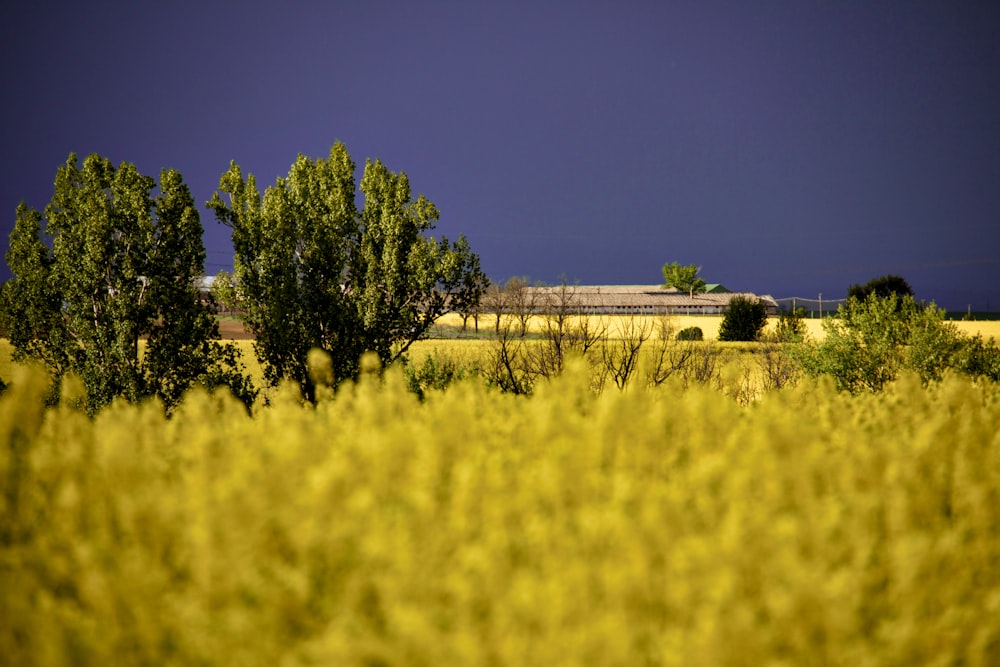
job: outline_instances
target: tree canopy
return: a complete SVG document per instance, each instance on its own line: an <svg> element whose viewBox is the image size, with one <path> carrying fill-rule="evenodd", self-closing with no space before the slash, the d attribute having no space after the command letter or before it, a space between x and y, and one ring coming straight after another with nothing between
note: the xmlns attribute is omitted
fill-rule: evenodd
<svg viewBox="0 0 1000 667"><path fill-rule="evenodd" d="M719 329L718 340L723 341L753 341L758 340L767 322L766 304L758 298L753 298L737 295L730 300Z"/></svg>
<svg viewBox="0 0 1000 667"><path fill-rule="evenodd" d="M675 288L681 291L687 291L692 299L694 294L704 292L706 288L706 282L698 276L700 268L693 264L689 265L680 265L677 261L663 265L662 269L664 280L664 286L667 288Z"/></svg>
<svg viewBox="0 0 1000 667"><path fill-rule="evenodd" d="M80 166L73 153L56 174L54 194L43 215L22 203L19 207L6 258L14 277L3 286L0 312L18 359L33 358L45 364L56 379L68 372L77 373L83 381L87 408L93 411L120 395L131 401L156 394L170 407L191 384L229 384L242 399L253 400L247 379L241 373L237 352L210 341L219 335L212 313L201 303L195 281L202 274L205 255L201 224L189 190L178 171L164 169L158 183L125 161L116 169L109 160L93 153ZM145 353L140 355L139 338L147 338ZM42 240L42 221L49 243Z"/></svg>
<svg viewBox="0 0 1000 667"><path fill-rule="evenodd" d="M478 302L488 282L464 236L453 242L428 236L439 216L438 209L423 194L414 199L405 172L393 173L380 160L367 160L359 187L365 202L360 210L355 203L355 165L343 144L333 145L327 159L310 159L300 154L286 175L260 194L253 174L245 178L235 161L221 177L218 190L208 204L220 221L232 229L235 277L245 309L245 324L256 337L256 348L268 382L274 384L285 378L299 382L310 396L313 390L305 363L310 349L319 348L330 354L336 383L356 376L363 352L374 351L384 365L394 362L446 311Z"/></svg>
<svg viewBox="0 0 1000 667"><path fill-rule="evenodd" d="M851 285L848 290L848 298L854 298L862 302L866 300L869 295L874 294L878 297L885 298L894 295L900 299L907 296L913 297L914 293L911 287L905 279L892 273L869 280L865 285L857 284Z"/></svg>
<svg viewBox="0 0 1000 667"><path fill-rule="evenodd" d="M899 297L893 292L884 297L872 292L864 299L850 298L838 308L838 317L823 320L825 338L804 347L801 355L804 369L811 375L830 374L838 388L854 393L881 390L904 370L916 372L925 381L940 379L946 367L964 370L960 354L966 342L954 326L944 320L944 311L932 304L923 308L909 295Z"/></svg>

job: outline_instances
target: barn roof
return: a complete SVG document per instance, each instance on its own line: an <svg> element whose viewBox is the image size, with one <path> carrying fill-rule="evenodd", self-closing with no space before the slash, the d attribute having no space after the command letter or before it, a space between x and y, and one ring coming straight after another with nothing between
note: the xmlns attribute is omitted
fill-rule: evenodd
<svg viewBox="0 0 1000 667"><path fill-rule="evenodd" d="M569 286L565 288L567 297L576 305L582 307L675 309L695 308L703 309L712 308L726 308L732 298L739 296L762 299L768 307L777 308L777 302L769 295L759 295L747 292L720 292L695 294L692 298L688 292L682 292L672 288L666 289L659 285L603 285L599 286ZM558 299L564 287L530 287L540 295L549 299Z"/></svg>

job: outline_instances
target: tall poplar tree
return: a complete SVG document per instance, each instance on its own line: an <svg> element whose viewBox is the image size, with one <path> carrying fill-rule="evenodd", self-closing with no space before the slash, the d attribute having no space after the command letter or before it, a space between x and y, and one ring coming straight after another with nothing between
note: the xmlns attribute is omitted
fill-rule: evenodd
<svg viewBox="0 0 1000 667"><path fill-rule="evenodd" d="M157 197L152 194L158 183L125 161L116 169L108 159L93 154L85 158L81 169L73 153L56 174L54 194L43 215L49 243L42 241L42 215L21 203L6 258L14 277L4 285L0 309L18 359L33 358L44 362L56 379L71 370L83 379L88 410L95 411L119 395L131 401L158 394L171 407L192 383L228 384L246 401L252 400L252 390L239 368L238 353L210 341L219 335L212 313L201 303L195 281L202 273L205 255L201 224L190 192L177 171L162 170ZM145 354L140 356L139 340L148 337Z"/></svg>
<svg viewBox="0 0 1000 667"><path fill-rule="evenodd" d="M440 213L424 195L413 198L406 174L392 172L379 161L367 161L359 187L365 202L360 211L355 203L355 164L343 144L337 142L326 159L311 160L300 154L287 175L260 194L253 174L244 178L240 167L233 161L208 205L222 223L232 228L235 278L244 301L246 326L256 336L256 349L269 384L286 378L300 383L310 397L313 391L306 368L308 350L319 347L331 354L335 382L356 376L363 352L375 351L384 365L394 362L448 309L478 301L488 283L464 237L455 243L427 236Z"/></svg>

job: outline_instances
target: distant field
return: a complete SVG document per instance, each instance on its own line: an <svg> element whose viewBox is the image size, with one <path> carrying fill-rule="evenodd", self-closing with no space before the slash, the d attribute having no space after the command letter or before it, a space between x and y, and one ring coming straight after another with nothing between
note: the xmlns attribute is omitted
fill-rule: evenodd
<svg viewBox="0 0 1000 667"><path fill-rule="evenodd" d="M973 321L955 320L948 323L954 324L959 331L967 335L974 335L978 333L984 338L993 338L1000 341L1000 321ZM815 339L820 340L824 338L825 334L822 329L821 320L817 319L808 319L803 321L805 322L808 332ZM773 326L777 318L772 318L769 326Z"/></svg>
<svg viewBox="0 0 1000 667"><path fill-rule="evenodd" d="M706 340L717 338L722 316L694 315L677 315L668 317L673 329L677 331L690 327L700 327ZM951 321L960 331L969 335L980 334L985 338L992 337L1000 341L1000 321ZM461 317L454 313L448 313L439 320L437 334L442 336L453 335L474 335L473 324L469 319L465 333L461 331ZM612 333L621 331L623 323L634 318L630 316L612 315L610 316L589 316L593 323L604 322ZM814 339L821 340L825 336L820 318L803 320L809 335ZM479 334L487 334L493 330L495 319L491 316L480 317ZM529 324L529 331L537 333L544 330L545 320L541 317L533 317ZM634 319L647 322L655 327L662 320L662 316L635 316ZM771 317L768 323L768 330L773 330L779 318Z"/></svg>
<svg viewBox="0 0 1000 667"><path fill-rule="evenodd" d="M610 336L619 335L626 323L635 322L650 326L657 332L664 317L640 315L635 316L615 315L588 315L583 317L588 319L592 327L606 327ZM706 339L716 338L722 318L715 316L670 316L669 321L674 331L690 327L700 327ZM461 318L457 313L448 313L438 320L434 334L445 336L452 335L475 335L472 318L463 332ZM480 317L479 328L479 335L483 336L495 331L495 317L491 315ZM528 333L540 333L546 330L546 319L541 316L533 316L528 322Z"/></svg>
<svg viewBox="0 0 1000 667"><path fill-rule="evenodd" d="M480 319L479 337L476 337L471 319L466 332L461 332L461 319L457 314L449 313L442 318L430 338L416 342L411 348L411 358L417 360L436 354L449 356L456 360L469 360L480 357L482 353L490 344L489 335L493 330L493 323L490 317ZM251 377L260 385L263 377L263 372L254 355L252 341L244 331L240 322L232 318L225 318L220 323L220 331L225 339L234 341L243 353L244 362ZM689 327L700 327L706 340L716 339L722 316L672 316L671 321L674 332ZM967 335L981 334L984 338L993 338L1000 341L1000 321L953 321L954 326ZM12 349L7 339L0 339L0 378L10 378L11 356ZM820 341L824 336L820 319L805 319L805 323L809 336ZM603 320L612 332L620 331L627 318L620 316L603 316ZM541 318L534 318L529 325L529 331L537 333L543 330L544 323ZM643 317L650 325L658 325L660 317ZM776 326L777 318L770 318L768 328Z"/></svg>

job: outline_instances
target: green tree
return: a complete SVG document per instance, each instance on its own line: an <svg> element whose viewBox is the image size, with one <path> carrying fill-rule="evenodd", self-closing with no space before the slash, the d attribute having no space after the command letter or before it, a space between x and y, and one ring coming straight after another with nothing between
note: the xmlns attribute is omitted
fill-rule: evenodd
<svg viewBox="0 0 1000 667"><path fill-rule="evenodd" d="M90 154L80 167L73 153L56 174L54 194L45 211L45 230L52 247L41 240L42 215L21 203L6 258L14 276L3 288L2 311L18 359L34 358L43 362L56 379L71 370L83 379L88 410L92 412L119 396L132 401L157 394L170 408L192 384L229 384L245 401L252 401L252 390L241 370L236 352L211 341L219 336L212 313L201 303L195 283L205 264L201 225L190 192L177 171L162 170L157 197L151 196L158 182L139 173L134 166L124 161L117 169L105 158ZM148 338L144 355L139 355L139 338Z"/></svg>
<svg viewBox="0 0 1000 667"><path fill-rule="evenodd" d="M689 327L679 331L676 336L676 340L681 341L702 341L704 337L703 330L699 327Z"/></svg>
<svg viewBox="0 0 1000 667"><path fill-rule="evenodd" d="M767 322L766 304L761 300L742 296L735 296L730 300L719 329L718 340L723 341L753 341L758 340Z"/></svg>
<svg viewBox="0 0 1000 667"><path fill-rule="evenodd" d="M50 250L40 238L42 215L21 201L17 209L15 224L11 234L6 260L14 275L3 286L0 296L0 319L14 350L13 356L17 360L32 358L40 361L59 377L68 367L68 348L64 343L65 331L60 318L61 300L59 293L53 289L50 279L53 261Z"/></svg>
<svg viewBox="0 0 1000 667"><path fill-rule="evenodd" d="M1000 351L994 338L985 339L979 334L962 339L962 344L955 357L955 366L961 371L972 376L984 377L994 382L1000 381Z"/></svg>
<svg viewBox="0 0 1000 667"><path fill-rule="evenodd" d="M226 271L219 271L214 277L210 289L210 295L215 302L227 310L232 311L238 311L243 309L243 301L239 289L232 275Z"/></svg>
<svg viewBox="0 0 1000 667"><path fill-rule="evenodd" d="M468 317L473 316L476 322L476 328L478 332L478 322L479 306L489 284L489 280L481 268L479 257L472 250L464 236L455 241L455 257L466 258L467 265L462 272L458 285L453 288L449 298L448 307L461 316L463 332L466 328Z"/></svg>
<svg viewBox="0 0 1000 667"><path fill-rule="evenodd" d="M880 390L905 370L916 371L924 381L939 380L945 369L959 366L959 355L963 348L963 339L953 324L944 321L944 311L933 305L922 307L910 296L899 297L894 292L885 298L873 293L863 300L849 298L838 310L838 317L823 320L825 335L823 341L804 345L801 352L803 369L809 374L815 376L822 374L831 376L839 389L854 393Z"/></svg>
<svg viewBox="0 0 1000 667"><path fill-rule="evenodd" d="M800 307L793 310L780 311L774 337L779 342L798 342L802 341L806 334L806 327L804 322L805 310Z"/></svg>
<svg viewBox="0 0 1000 667"><path fill-rule="evenodd" d="M664 287L669 288L673 287L681 291L687 291L692 299L694 294L704 292L706 288L706 282L698 276L700 268L695 265L681 265L675 261L664 265L662 268L664 279Z"/></svg>
<svg viewBox="0 0 1000 667"><path fill-rule="evenodd" d="M911 287L905 279L898 275L889 274L872 279L863 285L857 284L851 285L848 290L848 298L854 298L862 302L866 300L869 295L874 294L882 299L893 294L900 298L908 296L913 297L914 293Z"/></svg>
<svg viewBox="0 0 1000 667"><path fill-rule="evenodd" d="M385 366L400 357L445 312L453 307L467 308L480 297L488 282L464 237L455 243L427 236L440 213L425 196L412 197L407 175L390 171L379 161L367 161L360 184L365 206L359 211L355 203L355 165L342 143L334 144L327 159L310 160L300 154L285 178L280 178L260 196L253 174L244 179L238 164L232 163L209 204L220 222L232 228L235 278L243 293L246 327L256 335L256 349L270 385L284 378L299 382L310 399L314 388L307 372L306 359L309 349L318 348L330 353L335 382L356 376L363 352L374 351Z"/></svg>

